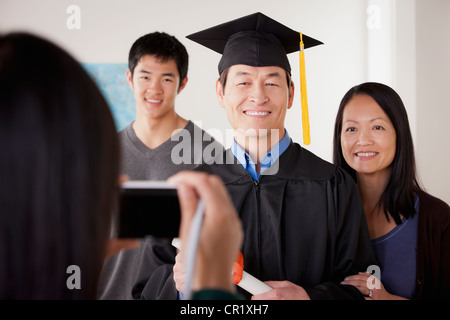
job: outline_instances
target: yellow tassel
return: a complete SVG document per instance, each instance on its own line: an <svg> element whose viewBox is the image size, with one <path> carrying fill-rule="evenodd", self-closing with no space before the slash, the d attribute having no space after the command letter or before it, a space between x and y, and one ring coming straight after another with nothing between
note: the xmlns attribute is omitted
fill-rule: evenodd
<svg viewBox="0 0 450 320"><path fill-rule="evenodd" d="M300 76L301 98L302 121L303 135L303 141L305 145L309 145L311 141L310 134L309 116L308 109L307 95L306 80L305 66L304 49L304 44L302 38L302 33L300 33L300 53L299 55L300 59L299 63L300 69Z"/></svg>

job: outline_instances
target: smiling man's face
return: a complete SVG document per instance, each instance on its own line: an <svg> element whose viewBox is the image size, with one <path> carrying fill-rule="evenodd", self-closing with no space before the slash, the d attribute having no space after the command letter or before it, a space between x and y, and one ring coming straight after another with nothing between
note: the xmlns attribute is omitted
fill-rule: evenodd
<svg viewBox="0 0 450 320"><path fill-rule="evenodd" d="M287 82L285 70L280 67L273 66L263 67L253 67L245 65L234 65L229 68L227 78L225 92L218 80L216 87L216 91L219 103L226 111L228 119L233 128L238 131L247 135L255 134L260 137L270 134L271 130L279 130L280 138L284 135L284 122L287 110L292 106L294 89L293 85L289 86Z"/></svg>
<svg viewBox="0 0 450 320"><path fill-rule="evenodd" d="M133 76L128 69L127 74L128 81L134 93L136 104L136 116L139 117L141 116L155 118L160 118L170 113L174 112L175 100L176 96L184 88L187 78L183 79L183 84L179 85L180 79L176 63L173 59L169 59L167 62L163 62L154 55L144 55L139 61L134 70Z"/></svg>

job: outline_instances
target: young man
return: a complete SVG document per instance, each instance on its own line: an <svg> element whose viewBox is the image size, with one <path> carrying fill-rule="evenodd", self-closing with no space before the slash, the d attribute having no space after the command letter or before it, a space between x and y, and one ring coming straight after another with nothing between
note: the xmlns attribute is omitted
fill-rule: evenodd
<svg viewBox="0 0 450 320"><path fill-rule="evenodd" d="M348 275L367 270L368 265L376 264L369 237L363 210L356 185L343 170L321 159L292 141L284 127L284 122L287 111L292 106L294 91L287 53L299 50L300 34L260 13L256 13L200 32L187 37L223 54L219 64L220 77L215 87L219 103L226 111L230 123L235 130L235 142L224 155L224 161L202 166L197 169L221 176L242 219L245 237L242 249L245 270L274 289L251 298L255 299L327 299L364 298L356 289L339 283ZM182 260L177 258L174 277L180 291L182 287ZM305 47L317 46L318 41L302 35ZM233 163L227 162L231 155L239 162Z"/></svg>
<svg viewBox="0 0 450 320"><path fill-rule="evenodd" d="M177 96L187 85L188 54L184 46L174 37L165 33L155 32L143 36L135 41L129 52L129 68L127 72L128 83L133 91L136 102L136 120L119 133L122 151L121 174L127 175L130 180L165 180L179 171L192 169L210 158L209 152L203 152L206 146L211 150L223 151L223 147L194 123L183 118L175 112L175 101ZM158 285L152 285L153 281L159 282L163 274L171 273L176 252L169 240L146 237L137 249L124 251L105 261L100 280L98 298L103 299L139 299L144 297L148 299L165 298L164 290L148 290ZM176 293L173 281L169 279L165 289Z"/></svg>

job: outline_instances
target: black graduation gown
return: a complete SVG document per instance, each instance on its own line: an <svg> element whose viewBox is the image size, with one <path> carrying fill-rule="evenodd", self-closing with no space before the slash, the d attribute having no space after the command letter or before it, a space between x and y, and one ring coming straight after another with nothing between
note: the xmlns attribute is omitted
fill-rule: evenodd
<svg viewBox="0 0 450 320"><path fill-rule="evenodd" d="M204 164L194 169L215 174L221 177L241 218L244 231L244 241L242 250L245 270L262 281L275 280L288 280L303 287L312 299L363 299L356 287L339 285L345 276L367 270L368 265L377 264L372 248L363 209L357 188L352 178L341 169L321 159L299 145L293 142L275 163L255 182L250 175L234 157L229 149L211 165ZM164 245L152 247L154 259L142 259L145 263L141 269L146 270L154 264L159 268L148 280L147 273L139 274L133 290L133 294L144 299L177 299L177 294L173 279L173 248ZM239 290L244 297L251 298L247 292Z"/></svg>
<svg viewBox="0 0 450 320"><path fill-rule="evenodd" d="M244 232L244 239L242 251L244 258L244 270L263 281L274 280L288 280L303 287L313 299L329 299L364 298L354 287L339 285L345 276L366 270L369 265L376 264L362 205L356 185L350 176L341 169L319 158L296 143L292 143L275 163L257 181L253 180L248 172L237 162L229 149L225 152L222 164L202 165L197 170L206 171L221 177L242 220ZM227 164L232 158L235 164ZM240 292L249 298L245 291Z"/></svg>

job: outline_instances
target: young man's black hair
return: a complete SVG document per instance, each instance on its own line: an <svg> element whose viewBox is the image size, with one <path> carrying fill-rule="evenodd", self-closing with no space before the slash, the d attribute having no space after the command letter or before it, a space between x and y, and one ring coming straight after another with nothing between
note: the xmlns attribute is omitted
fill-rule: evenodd
<svg viewBox="0 0 450 320"><path fill-rule="evenodd" d="M175 37L163 32L154 32L145 35L136 40L129 51L129 58L128 67L133 77L135 67L143 55L153 55L165 62L172 59L176 62L177 67L180 77L180 85L187 75L188 69L188 61L189 59L187 51L184 45L180 42Z"/></svg>

